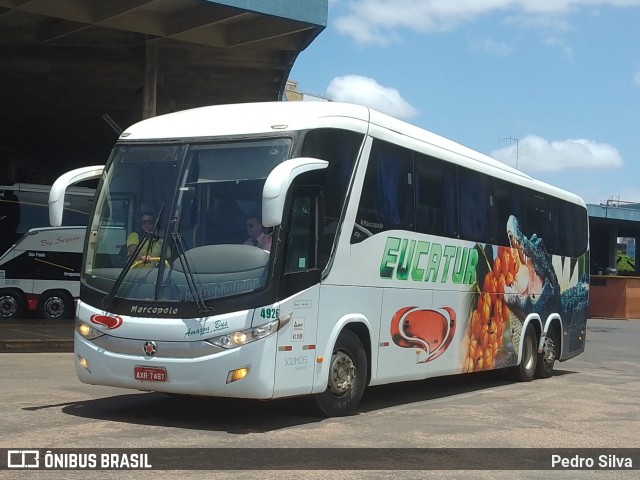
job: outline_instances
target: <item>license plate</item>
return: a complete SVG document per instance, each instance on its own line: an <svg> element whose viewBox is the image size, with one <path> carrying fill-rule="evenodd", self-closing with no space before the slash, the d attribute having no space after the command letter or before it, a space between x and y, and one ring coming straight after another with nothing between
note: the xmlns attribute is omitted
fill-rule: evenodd
<svg viewBox="0 0 640 480"><path fill-rule="evenodd" d="M165 382L167 378L167 370L163 367L146 367L138 366L134 368L134 380L148 381Z"/></svg>

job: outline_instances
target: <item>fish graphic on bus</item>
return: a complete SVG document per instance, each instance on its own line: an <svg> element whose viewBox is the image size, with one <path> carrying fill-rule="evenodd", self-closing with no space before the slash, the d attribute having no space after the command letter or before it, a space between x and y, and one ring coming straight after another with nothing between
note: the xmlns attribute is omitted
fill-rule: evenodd
<svg viewBox="0 0 640 480"><path fill-rule="evenodd" d="M390 329L393 342L401 348L417 348L421 359L416 363L425 363L436 359L446 351L454 336L456 325L456 314L453 308L445 306L439 309L426 309L414 306L399 309L393 316Z"/></svg>

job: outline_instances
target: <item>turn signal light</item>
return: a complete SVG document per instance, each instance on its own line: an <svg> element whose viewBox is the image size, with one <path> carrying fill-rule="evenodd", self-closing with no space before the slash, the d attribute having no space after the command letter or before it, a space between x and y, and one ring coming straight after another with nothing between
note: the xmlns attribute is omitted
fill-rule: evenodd
<svg viewBox="0 0 640 480"><path fill-rule="evenodd" d="M248 375L249 369L247 368L242 368L240 369L233 370L228 373L226 384L227 383L228 384L244 378Z"/></svg>

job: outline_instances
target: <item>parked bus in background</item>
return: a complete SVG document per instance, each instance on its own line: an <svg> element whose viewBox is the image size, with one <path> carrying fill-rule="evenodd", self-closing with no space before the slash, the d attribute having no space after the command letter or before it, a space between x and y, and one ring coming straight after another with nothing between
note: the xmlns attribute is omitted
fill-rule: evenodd
<svg viewBox="0 0 640 480"><path fill-rule="evenodd" d="M86 226L76 227L44 227L31 229L0 257L0 318L11 319L21 319L27 311L36 311L41 319L59 319L72 318L75 311L75 300L79 295L80 285L79 281Z"/></svg>
<svg viewBox="0 0 640 480"><path fill-rule="evenodd" d="M584 351L588 300L588 218L584 202L575 195L543 183L463 146L365 107L328 102L284 102L207 107L152 118L132 126L122 134L103 170L88 230L75 337L76 372L84 383L185 394L264 399L311 394L323 415L353 414L366 386L502 368L524 381L552 376L555 361L568 359ZM134 229L142 212L153 225L139 240L127 260L102 254L101 245L119 228L121 237ZM61 222L58 200L68 185L90 174L78 170L58 179L51 193L52 225ZM260 221L273 242L270 251L245 243L249 217ZM114 199L126 196L132 199L126 212L114 208Z"/></svg>
<svg viewBox="0 0 640 480"><path fill-rule="evenodd" d="M32 228L45 227L50 226L49 219L49 207L48 202L51 186L25 183L17 183L10 185L0 185L0 254L3 253ZM64 226L86 226L88 221L95 190L91 188L75 187L67 190L64 202Z"/></svg>
<svg viewBox="0 0 640 480"><path fill-rule="evenodd" d="M49 209L48 200L51 186L33 184L18 183L11 185L0 185L0 318L9 319L22 318L27 311L37 311L39 316L46 319L71 318L75 310L75 300L79 293L79 276L84 236L95 191L90 188L76 187L68 189L64 198L64 226L76 226L75 230L58 229L53 230L42 227L49 227Z"/></svg>

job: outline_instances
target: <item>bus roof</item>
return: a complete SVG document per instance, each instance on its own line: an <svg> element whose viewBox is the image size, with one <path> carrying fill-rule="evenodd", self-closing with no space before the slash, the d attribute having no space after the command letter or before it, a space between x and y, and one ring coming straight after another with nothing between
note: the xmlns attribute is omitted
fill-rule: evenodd
<svg viewBox="0 0 640 480"><path fill-rule="evenodd" d="M231 135L247 135L265 133L272 133L279 130L298 130L317 127L320 119L328 117L343 117L367 123L369 116L369 109L363 106L332 102L262 102L252 103L208 106L181 111L146 119L128 128L119 138L126 140L213 137Z"/></svg>
<svg viewBox="0 0 640 480"><path fill-rule="evenodd" d="M120 141L158 140L162 139L171 140L264 134L280 131L292 131L326 127L344 128L366 133L370 126L376 126L425 145L437 156L474 169L481 168L492 174L576 203L585 204L578 196L534 179L528 175L499 161L432 132L360 105L336 102L287 102L283 101L209 106L181 111L150 118L137 123L125 130L120 137Z"/></svg>

